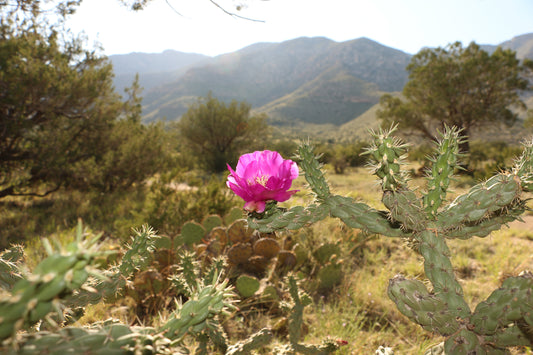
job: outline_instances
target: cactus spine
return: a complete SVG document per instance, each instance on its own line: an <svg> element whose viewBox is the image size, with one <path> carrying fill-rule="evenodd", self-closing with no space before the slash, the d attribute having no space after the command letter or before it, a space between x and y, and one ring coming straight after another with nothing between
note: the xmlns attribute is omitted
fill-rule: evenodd
<svg viewBox="0 0 533 355"><path fill-rule="evenodd" d="M427 190L420 195L409 189L407 176L401 169L402 159L407 147L391 135L395 128L387 131L372 132L373 143L366 153L373 161L373 173L381 179L383 192L382 201L389 211L377 211L364 204L356 202L349 198L330 194L323 174L316 171L319 167L309 145L301 145L300 158L315 159L314 164L306 161L299 164L304 170L307 181L316 196L315 203L307 207L296 206L287 211L271 210L261 219L249 216L249 224L266 232L284 228L295 229L324 218L328 215L339 218L348 226L390 237L402 237L414 241L415 250L423 256L425 273L433 287L429 291L422 282L397 276L389 281L388 294L403 314L425 329L445 336L444 349L447 354L461 354L465 353L488 354L506 353L506 347L523 345L532 346L533 341L530 329L533 325L533 275L528 272L506 279L502 286L472 311L464 299L462 288L454 274L446 239L468 239L474 236L484 237L519 217L525 210L525 203L521 193L533 191L533 142L525 143L523 152L511 172L502 172L477 185L445 206L446 197L451 179L460 157L458 149L460 141L457 129L446 128L437 144L436 151L428 178Z"/></svg>

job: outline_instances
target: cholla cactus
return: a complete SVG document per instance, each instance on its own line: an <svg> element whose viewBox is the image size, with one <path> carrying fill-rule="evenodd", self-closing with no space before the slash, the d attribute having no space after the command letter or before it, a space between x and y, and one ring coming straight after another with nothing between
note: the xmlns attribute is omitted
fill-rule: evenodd
<svg viewBox="0 0 533 355"><path fill-rule="evenodd" d="M379 211L349 198L331 194L310 145L302 145L299 150L305 177L316 197L315 203L305 207L297 206L286 211L279 209L267 210L262 217L250 216L249 225L266 233L280 229L297 229L330 216L340 218L347 226L390 237L408 238L424 259L424 271L433 287L429 291L424 283L398 276L389 281L388 294L401 312L425 329L445 336L444 350L448 354L505 354L508 346L533 345L533 340L530 329L533 325L533 275L528 272L507 279L486 301L482 302L472 311L464 298L462 288L455 276L446 239L468 239L474 236L484 237L519 217L525 210L525 203L521 193L533 191L533 142L525 143L524 152L510 172L502 172L471 188L468 192L445 205L448 187L460 156L458 150L460 140L457 129L447 128L437 146L432 168L428 175L428 189L420 195L409 189L407 176L402 169L402 159L407 147L391 135L393 130L373 133L374 143L367 152L372 159L374 172L382 181L383 197L382 201L389 211Z"/></svg>
<svg viewBox="0 0 533 355"><path fill-rule="evenodd" d="M9 292L16 282L22 279L23 277L20 270L20 264L24 256L24 252L21 245L15 245L0 253L0 288Z"/></svg>
<svg viewBox="0 0 533 355"><path fill-rule="evenodd" d="M90 274L100 276L91 266L96 257L106 253L99 250L100 245L96 243L101 236L97 236L90 240L85 239L81 222L78 226L75 241L62 250L54 250L48 241L44 239L44 245L49 256L37 265L31 276L27 278L22 278L17 281L9 293L0 295L0 339L4 339L10 336L20 329L26 329L45 317L49 312L56 311L62 317L61 304L57 301L79 288L86 282Z"/></svg>

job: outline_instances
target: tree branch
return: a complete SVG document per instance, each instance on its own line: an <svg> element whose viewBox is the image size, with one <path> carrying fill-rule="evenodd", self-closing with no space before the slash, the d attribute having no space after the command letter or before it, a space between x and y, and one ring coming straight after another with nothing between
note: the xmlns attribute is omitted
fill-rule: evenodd
<svg viewBox="0 0 533 355"><path fill-rule="evenodd" d="M209 0L210 2L226 14L230 16L235 17L246 20L256 22L262 22L264 23L266 21L254 19L242 16L235 13L230 12L225 9L216 2L213 0Z"/></svg>
<svg viewBox="0 0 533 355"><path fill-rule="evenodd" d="M27 196L40 197L44 197L58 190L59 190L62 185L60 182L59 184L52 189L45 192L41 194L37 193L18 193L14 192L14 186L11 186L6 188L2 190L0 190L0 198L2 198L8 196Z"/></svg>

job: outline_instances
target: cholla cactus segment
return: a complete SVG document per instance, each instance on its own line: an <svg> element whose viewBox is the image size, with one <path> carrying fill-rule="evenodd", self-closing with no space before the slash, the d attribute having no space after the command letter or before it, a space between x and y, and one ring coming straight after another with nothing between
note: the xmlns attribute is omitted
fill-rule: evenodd
<svg viewBox="0 0 533 355"><path fill-rule="evenodd" d="M468 193L458 197L438 216L440 224L445 228L451 228L465 223L478 222L487 217L492 213L506 208L514 203L519 197L521 190L521 184L520 180L516 175L501 173L494 176L485 182L472 187Z"/></svg>
<svg viewBox="0 0 533 355"><path fill-rule="evenodd" d="M389 281L388 295L396 304L401 313L402 313L414 322L422 326L424 329L444 335L450 335L459 329L459 325L457 321L454 313L449 311L445 301L428 292L426 286L421 282L417 280L408 280L401 276L397 276Z"/></svg>
<svg viewBox="0 0 533 355"><path fill-rule="evenodd" d="M209 321L219 314L225 314L237 308L233 304L236 296L231 286L228 285L228 280L220 281L217 275L211 284L205 284L197 281L197 286L191 294L191 298L186 302L178 307L171 317L160 330L164 332L166 337L172 340L179 341L187 334L199 334L211 326Z"/></svg>
<svg viewBox="0 0 533 355"><path fill-rule="evenodd" d="M470 319L471 323L475 325L475 330L484 334L491 335L504 328L510 323L524 319L527 321L528 315L533 314L533 274L526 272L517 277L510 277L505 280L500 288L496 290L488 297L486 301L479 303ZM521 340L518 336L514 341L518 342Z"/></svg>
<svg viewBox="0 0 533 355"><path fill-rule="evenodd" d="M247 339L233 345L229 346L226 352L226 355L243 355L250 354L252 350L260 348L270 343L273 337L273 332L269 329L265 328L252 335Z"/></svg>
<svg viewBox="0 0 533 355"><path fill-rule="evenodd" d="M293 230L298 229L324 219L329 215L329 208L324 204L317 205L313 204L306 207L299 206L291 208L286 211L278 209L260 219L258 218L248 218L248 224L250 228L255 229L262 233L269 233L278 230L288 229Z"/></svg>
<svg viewBox="0 0 533 355"><path fill-rule="evenodd" d="M505 354L505 352L498 352L493 347L494 352L489 352L487 348L482 346L480 340L476 334L464 328L462 328L457 332L450 337L445 341L444 346L445 354Z"/></svg>
<svg viewBox="0 0 533 355"><path fill-rule="evenodd" d="M0 253L0 289L7 291L11 290L11 289L15 283L23 278L20 268L20 262L23 258L24 255L22 247L19 245L15 245L11 247Z"/></svg>
<svg viewBox="0 0 533 355"><path fill-rule="evenodd" d="M340 219L347 225L352 228L357 228L369 233L379 234L390 237L397 237L408 236L402 230L389 219L387 214L376 210L363 203L355 202L352 198L334 195L327 199L326 203L329 207L330 211L332 217L336 217Z"/></svg>
<svg viewBox="0 0 533 355"><path fill-rule="evenodd" d="M11 245L11 246L0 253L0 259L11 262L15 263L23 261L24 257L24 250L22 245L16 244L15 245Z"/></svg>
<svg viewBox="0 0 533 355"><path fill-rule="evenodd" d="M459 149L462 140L459 136L459 131L455 128L450 128L446 127L444 133L442 133L441 138L437 144L436 156L431 159L432 163L431 173L428 177L427 192L423 198L424 208L429 215L434 216L445 199L454 170L457 168L460 156Z"/></svg>
<svg viewBox="0 0 533 355"><path fill-rule="evenodd" d="M500 329L495 333L485 337L485 341L490 351L489 354L495 353L498 351L503 354L508 354L505 349L507 347L514 347L521 346L530 347L533 342L530 334L529 338L525 336L523 331L517 326L513 326L505 328ZM500 348L495 350L494 346L496 343Z"/></svg>
<svg viewBox="0 0 533 355"><path fill-rule="evenodd" d="M120 274L126 277L130 276L137 270L142 269L149 265L152 259L152 253L155 249L155 246L157 239L155 232L151 227L145 225L139 230L134 230L135 235L132 238L132 243L128 246L127 251L124 255L120 267Z"/></svg>
<svg viewBox="0 0 533 355"><path fill-rule="evenodd" d="M533 139L531 139L523 143L523 151L520 157L516 161L513 168L512 173L520 177L522 184L522 188L526 191L530 192L533 191Z"/></svg>
<svg viewBox="0 0 533 355"><path fill-rule="evenodd" d="M194 253L190 252L182 252L179 256L179 267L180 277L184 280L188 290L187 294L192 295L198 287L199 273L200 268L199 263Z"/></svg>
<svg viewBox="0 0 533 355"><path fill-rule="evenodd" d="M53 333L44 331L22 334L15 340L12 348L0 350L5 350L5 354L11 355L20 354L36 355L47 354L71 354L75 353L90 354L131 354L135 353L150 354L177 353L179 349L171 346L170 341L159 334L152 328L130 327L126 325L117 323L106 323L87 327L67 327Z"/></svg>
<svg viewBox="0 0 533 355"><path fill-rule="evenodd" d="M385 191L382 198L384 205L389 209L392 220L400 222L404 230L415 231L420 231L424 229L425 215L419 200L414 192L407 190L400 190L396 192Z"/></svg>
<svg viewBox="0 0 533 355"><path fill-rule="evenodd" d="M445 238L433 232L431 228L415 235L416 240L420 243L419 250L424 259L424 270L426 275L433 285L433 293L444 301L452 314L458 317L468 317L470 314L470 309L463 297L463 291L461 286L455 277L452 265L450 259L450 251L445 242Z"/></svg>
<svg viewBox="0 0 533 355"><path fill-rule="evenodd" d="M313 154L313 147L308 144L301 144L298 149L298 155L300 167L301 167L306 180L318 200L325 200L330 194L330 190L324 175L321 169L322 165L318 162L318 157Z"/></svg>
<svg viewBox="0 0 533 355"><path fill-rule="evenodd" d="M490 219L484 219L476 223L465 224L456 226L454 229L448 229L446 232L445 237L449 239L468 239L474 236L481 237L486 237L492 232L501 229L502 226L516 220L520 220L520 216L526 211L525 201L519 199L500 211L500 214L494 214L490 216Z"/></svg>
<svg viewBox="0 0 533 355"><path fill-rule="evenodd" d="M385 131L381 129L377 132L371 131L370 133L373 139L372 145L367 150L364 154L366 154L370 156L372 170L374 175L378 176L382 181L382 189L385 191L394 191L405 186L407 182L407 176L401 168L407 149L408 145L403 143L400 139L391 135L395 130L397 126L393 126L390 130Z"/></svg>

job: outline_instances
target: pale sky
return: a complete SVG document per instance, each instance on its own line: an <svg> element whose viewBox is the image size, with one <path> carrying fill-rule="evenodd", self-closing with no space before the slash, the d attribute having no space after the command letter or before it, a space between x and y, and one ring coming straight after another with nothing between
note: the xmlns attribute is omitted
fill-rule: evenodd
<svg viewBox="0 0 533 355"><path fill-rule="evenodd" d="M498 44L515 36L533 32L533 0L266 0L218 0L219 4L232 11L236 11L234 5L245 4L245 8L236 13L265 22L254 22L228 16L211 4L209 0L154 0L144 10L137 12L131 11L116 0L84 0L77 12L68 22L74 33L84 31L89 40L89 46L96 41L102 45L106 55L136 52L158 53L168 49L197 53L213 56L234 51L258 42L279 42L303 36L311 37L320 36L339 42L366 36L384 45L414 54L422 48L444 46L457 40L467 44L473 41L479 44ZM166 2L181 14L176 13Z"/></svg>

